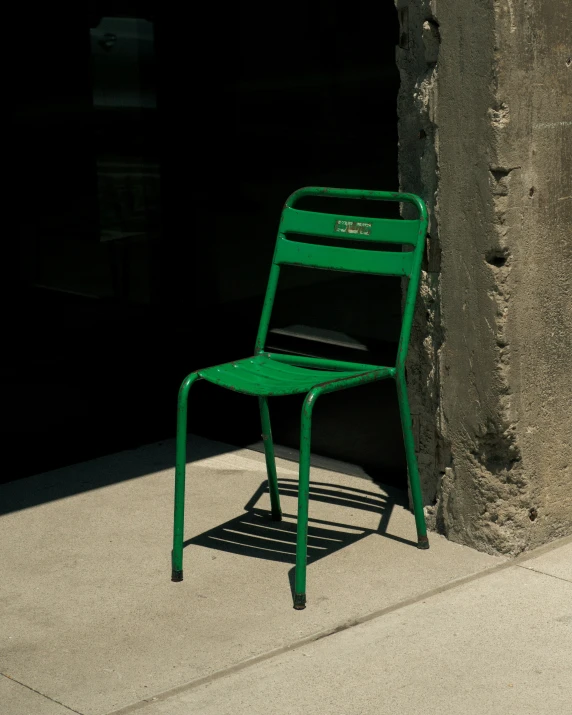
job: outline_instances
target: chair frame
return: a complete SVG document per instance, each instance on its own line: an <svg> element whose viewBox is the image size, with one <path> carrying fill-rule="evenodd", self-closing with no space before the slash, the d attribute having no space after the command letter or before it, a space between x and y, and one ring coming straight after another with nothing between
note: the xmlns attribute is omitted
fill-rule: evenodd
<svg viewBox="0 0 572 715"><path fill-rule="evenodd" d="M307 393L302 408L301 421L294 608L300 610L306 607L306 578L312 413L317 399L324 394L392 377L396 384L419 549L429 548L405 373L405 367L420 276L428 224L427 209L422 199L414 194L314 187L306 187L293 193L286 202L283 210L263 308L255 345L255 354L288 365L317 368L325 371L326 380L313 386ZM274 354L264 351L280 273L280 265L301 265L323 269L408 277L408 282L396 362L394 367L358 364L326 359ZM172 581L183 581L183 553L188 399L191 386L207 372L198 370L184 378L179 391L177 421L173 548L172 553ZM297 201L308 196L315 196L397 202L413 205L418 212L417 220L365 218L296 210ZM258 396L271 506L271 519L281 520L282 516L268 403L268 394ZM357 248L330 247L311 243L311 236L356 240ZM369 241L413 246L413 250L400 252L368 251L362 248ZM308 243L288 240L288 233L302 234ZM355 370L357 374L336 379L335 371Z"/></svg>

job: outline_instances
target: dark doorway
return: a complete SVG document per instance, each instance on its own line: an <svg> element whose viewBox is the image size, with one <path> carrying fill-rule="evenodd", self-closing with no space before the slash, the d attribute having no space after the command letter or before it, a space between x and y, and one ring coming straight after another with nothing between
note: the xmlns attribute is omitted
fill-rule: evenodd
<svg viewBox="0 0 572 715"><path fill-rule="evenodd" d="M399 81L394 59L398 31L395 7L369 1L352 6L320 1L269 6L258 2L194 8L188 21L160 3L108 1L26 17L28 39L15 74L13 101L16 237L10 302L18 307L9 318L13 349L4 368L13 465L6 475L9 479L173 435L176 388L184 375L195 368L251 353L281 207L290 191L308 184L393 190L398 187L396 97ZM400 310L400 285L294 269L284 276L269 338L274 349L381 362L394 359ZM393 384L366 387L325 398L317 413L314 448L319 453L360 464L382 481L403 485L405 471ZM200 384L196 389L190 429L207 436L246 446L259 440L256 402ZM276 442L296 446L300 400L285 399L272 405Z"/></svg>
<svg viewBox="0 0 572 715"><path fill-rule="evenodd" d="M283 5L283 11L257 2L226 7L222 18L216 7L200 11L196 21L201 30L195 42L188 42L185 27L165 24L165 35L159 38L160 57L174 72L164 98L170 133L184 149L183 155L164 155L165 212L174 246L172 255L183 291L177 298L181 323L188 325L189 352L207 364L250 354L262 303L280 210L290 192L304 185L389 189L398 187L396 98L399 82L395 59L398 27L396 10L379 3L294 2ZM356 276L292 269L284 273L273 318L270 344L274 349L382 362L394 359L400 312L400 285ZM403 484L405 470L393 384L383 384L328 397L318 406L313 448L319 453L362 464L386 480ZM206 436L224 435L224 439L249 444L258 440L257 402L220 393L214 387L198 385L193 396L198 410L192 428ZM271 406L277 442L293 447L298 443L299 398L277 400ZM174 237L183 227L196 236L187 260L181 262L181 245ZM186 166L186 181L181 181L181 166ZM201 348L191 348L193 336Z"/></svg>

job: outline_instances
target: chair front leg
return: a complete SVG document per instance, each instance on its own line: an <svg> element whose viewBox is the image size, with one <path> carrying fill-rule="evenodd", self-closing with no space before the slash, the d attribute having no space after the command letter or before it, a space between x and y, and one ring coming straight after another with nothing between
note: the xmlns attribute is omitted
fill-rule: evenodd
<svg viewBox="0 0 572 715"><path fill-rule="evenodd" d="M171 581L176 582L183 581L183 552L184 530L185 489L186 467L187 416L188 408L188 398L190 387L199 377L198 373L192 373L184 379L179 390L178 399L176 447L174 518L172 561L172 572Z"/></svg>
<svg viewBox="0 0 572 715"><path fill-rule="evenodd" d="M330 381L316 386L308 394L304 402L301 419L300 459L299 470L298 503L297 534L294 607L298 610L304 609L306 605L306 576L307 554L308 518L309 488L311 445L311 428L313 408L317 398L321 395L387 378L388 374L385 369L378 369L367 373L345 378Z"/></svg>
<svg viewBox="0 0 572 715"><path fill-rule="evenodd" d="M300 456L299 469L297 531L294 608L300 611L306 607L306 581L309 493L310 464L311 450L311 433L312 413L316 398L320 393L316 388L307 395L303 405L301 419Z"/></svg>

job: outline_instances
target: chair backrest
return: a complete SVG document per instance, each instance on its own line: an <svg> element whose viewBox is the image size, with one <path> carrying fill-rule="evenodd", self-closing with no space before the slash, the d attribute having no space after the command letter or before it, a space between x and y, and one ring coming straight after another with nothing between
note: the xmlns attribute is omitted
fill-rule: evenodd
<svg viewBox="0 0 572 715"><path fill-rule="evenodd" d="M313 187L306 187L293 193L286 202L282 213L270 276L255 348L257 354L264 350L281 265L302 266L327 270L405 277L409 278L398 351L397 366L404 366L412 323L414 306L417 293L428 222L426 208L422 199L415 194ZM294 208L299 200L309 196L399 202L411 204L417 208L418 219L390 219L361 217L323 213ZM355 247L344 247L313 242L311 238L351 241L356 243ZM371 248L373 244L396 244L412 247L406 251L387 251ZM292 233L304 240L291 240Z"/></svg>

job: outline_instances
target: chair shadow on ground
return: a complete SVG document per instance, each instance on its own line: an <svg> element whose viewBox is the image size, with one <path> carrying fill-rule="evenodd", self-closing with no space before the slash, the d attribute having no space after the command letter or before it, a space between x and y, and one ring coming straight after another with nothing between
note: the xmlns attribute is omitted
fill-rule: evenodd
<svg viewBox="0 0 572 715"><path fill-rule="evenodd" d="M377 513L381 516L377 529L365 528L341 522L328 521L310 516L308 531L308 565L313 563L374 534L416 547L418 542L387 533L387 528L395 505L406 506L406 495L398 490L389 489L387 494L356 488L313 481L310 485L310 514L312 502L319 502ZM282 522L273 521L268 510L256 507L262 496L269 492L266 480L259 487L245 506L242 514L184 542L184 546L195 545L248 557L286 563L295 564L296 544L296 514L284 513ZM278 479L281 496L298 498L298 479ZM293 567L289 572L290 585L293 593L294 571Z"/></svg>

